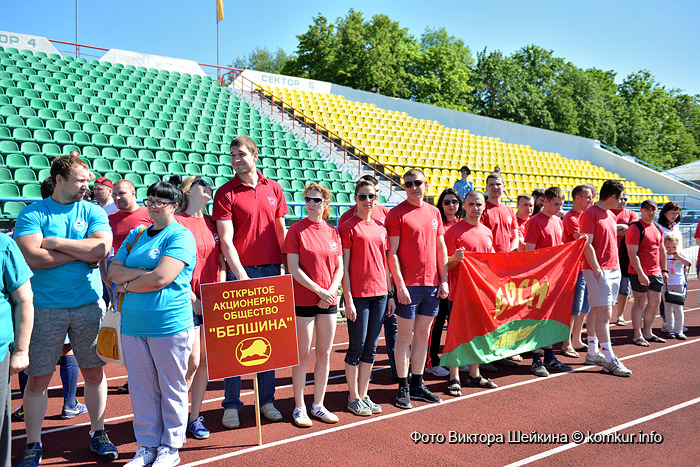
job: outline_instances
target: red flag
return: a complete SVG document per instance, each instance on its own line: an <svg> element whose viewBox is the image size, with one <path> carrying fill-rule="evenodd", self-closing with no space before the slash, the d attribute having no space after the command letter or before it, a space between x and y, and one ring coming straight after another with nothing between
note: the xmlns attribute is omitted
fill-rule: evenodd
<svg viewBox="0 0 700 467"><path fill-rule="evenodd" d="M465 260L455 267L460 267L458 284L450 319L441 365L448 366L490 362L566 340L568 336L570 319L579 267L586 242L585 238L559 246L524 252L506 253L465 253Z"/></svg>

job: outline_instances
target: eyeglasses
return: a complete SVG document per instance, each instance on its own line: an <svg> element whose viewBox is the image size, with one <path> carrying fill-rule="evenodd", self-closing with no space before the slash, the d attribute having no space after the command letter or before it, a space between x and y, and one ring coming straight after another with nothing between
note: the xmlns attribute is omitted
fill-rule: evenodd
<svg viewBox="0 0 700 467"><path fill-rule="evenodd" d="M307 204L311 203L316 204L321 204L324 200L323 198L313 197L305 197L304 199Z"/></svg>
<svg viewBox="0 0 700 467"><path fill-rule="evenodd" d="M358 194L357 197L359 201L366 201L368 198L370 201L375 200L375 199L377 195L375 194Z"/></svg>
<svg viewBox="0 0 700 467"><path fill-rule="evenodd" d="M442 205L443 203L443 206L457 205L459 204L459 200L455 199L444 199Z"/></svg>
<svg viewBox="0 0 700 467"><path fill-rule="evenodd" d="M166 202L158 200L154 201L149 199L145 199L144 198L143 203L146 207L151 207L162 208L167 205L177 204L176 203L172 201Z"/></svg>
<svg viewBox="0 0 700 467"><path fill-rule="evenodd" d="M414 180L412 181L406 181L404 182L404 186L407 188L411 188L414 186L418 188L419 187L424 183L424 180Z"/></svg>
<svg viewBox="0 0 700 467"><path fill-rule="evenodd" d="M629 199L626 197L624 197L619 199L622 201L626 201Z"/></svg>

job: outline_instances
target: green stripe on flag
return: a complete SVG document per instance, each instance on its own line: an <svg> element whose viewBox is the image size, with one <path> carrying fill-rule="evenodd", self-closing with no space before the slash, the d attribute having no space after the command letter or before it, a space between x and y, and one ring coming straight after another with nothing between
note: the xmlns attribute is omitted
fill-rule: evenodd
<svg viewBox="0 0 700 467"><path fill-rule="evenodd" d="M505 323L493 331L484 336L476 336L471 342L463 343L450 352L443 354L440 360L440 365L444 367L455 367L470 364L486 363L503 359L512 356L565 341L569 337L570 328L559 321L553 320L543 320L521 319Z"/></svg>

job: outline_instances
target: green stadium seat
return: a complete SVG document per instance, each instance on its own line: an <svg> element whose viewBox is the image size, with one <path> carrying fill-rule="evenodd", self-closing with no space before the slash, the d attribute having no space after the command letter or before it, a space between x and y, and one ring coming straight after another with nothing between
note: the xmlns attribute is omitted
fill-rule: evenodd
<svg viewBox="0 0 700 467"><path fill-rule="evenodd" d="M0 167L0 181L13 181L12 172L11 174L10 170L4 167Z"/></svg>
<svg viewBox="0 0 700 467"><path fill-rule="evenodd" d="M26 128L23 127L19 128L15 128L12 133L12 139L19 142L26 142L33 141L33 136L31 131Z"/></svg>
<svg viewBox="0 0 700 467"><path fill-rule="evenodd" d="M119 152L114 148L108 147L106 147L101 150L102 157L109 160L115 160L119 158Z"/></svg>
<svg viewBox="0 0 700 467"><path fill-rule="evenodd" d="M25 168L29 167L27 161L24 155L18 154L7 154L5 162L6 166L11 169ZM0 148L0 152L3 152L1 146Z"/></svg>
<svg viewBox="0 0 700 467"><path fill-rule="evenodd" d="M148 163L140 160L136 160L131 163L131 167L134 172L138 174L143 175L147 174L151 172Z"/></svg>
<svg viewBox="0 0 700 467"><path fill-rule="evenodd" d="M150 173L143 176L143 181L145 186L148 187L155 183L156 183L162 180L161 179L158 175L151 173Z"/></svg>
<svg viewBox="0 0 700 467"><path fill-rule="evenodd" d="M131 181L134 185L136 188L145 186L142 179L141 175L134 173L128 173L123 177L127 180Z"/></svg>
<svg viewBox="0 0 700 467"><path fill-rule="evenodd" d="M3 204L3 216L11 218L16 218L22 210L26 205L24 202L14 201L10 201Z"/></svg>
<svg viewBox="0 0 700 467"><path fill-rule="evenodd" d="M82 149L82 157L88 159L93 159L101 157L101 155L100 151L97 147L91 146L84 146Z"/></svg>
<svg viewBox="0 0 700 467"><path fill-rule="evenodd" d="M41 189L40 185L34 184L24 185L22 188L21 196L24 198L35 199L41 199Z"/></svg>
<svg viewBox="0 0 700 467"><path fill-rule="evenodd" d="M143 161L146 162L151 162L156 160L154 155L152 151L144 149L142 149L138 151L138 158Z"/></svg>
<svg viewBox="0 0 700 467"><path fill-rule="evenodd" d="M37 175L37 179L41 182L46 179L49 178L50 178L51 174L50 173L50 169L40 169Z"/></svg>
<svg viewBox="0 0 700 467"><path fill-rule="evenodd" d="M130 164L128 161L122 159L118 159L112 162L112 164L113 170L122 173L128 173L132 171Z"/></svg>
<svg viewBox="0 0 700 467"><path fill-rule="evenodd" d="M20 190L16 185L8 183L0 183L0 198L5 198L20 197Z"/></svg>
<svg viewBox="0 0 700 467"><path fill-rule="evenodd" d="M20 185L31 184L38 184L36 173L32 169L26 168L20 168L15 170L14 175L14 182Z"/></svg>
<svg viewBox="0 0 700 467"><path fill-rule="evenodd" d="M189 177L190 176L201 176L204 174L203 173L199 165L191 163L187 163L184 167L185 173L187 173Z"/></svg>
<svg viewBox="0 0 700 467"><path fill-rule="evenodd" d="M46 143L42 145L42 154L48 158L50 158L49 159L61 154L61 150L59 146L57 144L53 143Z"/></svg>
<svg viewBox="0 0 700 467"><path fill-rule="evenodd" d="M217 167L217 169L218 175L228 177L232 177L233 175L233 171L231 167L226 165L221 165Z"/></svg>
<svg viewBox="0 0 700 467"><path fill-rule="evenodd" d="M101 173L105 173L111 171L112 171L112 166L109 160L104 158L98 158L100 159L96 159L92 160L93 170Z"/></svg>
<svg viewBox="0 0 700 467"><path fill-rule="evenodd" d="M32 155L29 159L29 166L31 169L38 170L45 168L50 168L50 164L48 160L45 156L41 155Z"/></svg>

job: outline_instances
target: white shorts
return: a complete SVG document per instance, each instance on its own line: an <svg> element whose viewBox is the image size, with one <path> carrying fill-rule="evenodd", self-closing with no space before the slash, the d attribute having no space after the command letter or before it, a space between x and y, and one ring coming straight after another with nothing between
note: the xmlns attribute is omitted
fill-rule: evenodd
<svg viewBox="0 0 700 467"><path fill-rule="evenodd" d="M603 269L600 278L596 279L593 270L584 268L583 273L587 288L589 305L592 307L605 307L614 305L617 299L621 276L620 270L609 270Z"/></svg>

